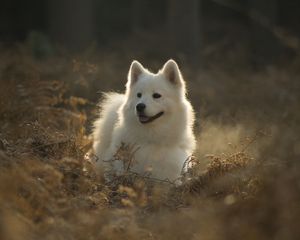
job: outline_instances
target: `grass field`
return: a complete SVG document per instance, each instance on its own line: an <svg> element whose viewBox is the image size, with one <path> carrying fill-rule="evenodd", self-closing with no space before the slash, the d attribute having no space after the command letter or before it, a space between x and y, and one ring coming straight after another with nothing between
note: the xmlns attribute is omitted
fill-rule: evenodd
<svg viewBox="0 0 300 240"><path fill-rule="evenodd" d="M191 69L181 61L182 71L188 84L190 99L197 113L196 131L198 143L189 178L182 186L177 187L170 183L128 174L114 179L110 182L104 182L103 176L95 171L92 156L86 156L91 147L90 131L92 122L96 115L96 103L100 96L99 91L123 91L131 56L125 53L93 54L89 51L79 56L71 56L61 53L41 60L33 57L29 48L23 45L17 45L12 48L1 49L0 66L0 239L194 239L298 239L300 234L300 111L300 58L296 58L284 66L269 66L260 70L251 69L247 64L232 60L228 63L215 62L205 68ZM166 60L153 61L142 55L140 60L155 71Z"/></svg>

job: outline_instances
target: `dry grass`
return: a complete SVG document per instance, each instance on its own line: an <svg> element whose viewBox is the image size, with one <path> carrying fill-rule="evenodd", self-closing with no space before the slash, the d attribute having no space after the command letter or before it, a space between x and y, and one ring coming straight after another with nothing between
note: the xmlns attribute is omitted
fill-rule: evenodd
<svg viewBox="0 0 300 240"><path fill-rule="evenodd" d="M112 56L102 59L90 58L93 64L89 63L86 56L79 58L54 57L43 61L34 60L22 45L13 49L4 51L0 58L0 228L0 239L189 239L295 239L299 236L300 208L300 172L298 159L300 155L299 122L300 90L298 65L283 69L274 68L258 73L247 70L230 72L220 69L198 73L189 84L192 101L198 111L201 104L201 119L197 126L199 150L188 164L192 166L184 178L181 186L128 172L120 176L114 176L110 182L104 182L103 175L94 171L93 156L86 155L92 144L87 134L95 107L94 101L97 97L95 90L121 89L114 67L120 64L121 58ZM125 151L120 151L121 158L130 159ZM119 74L126 71L124 65Z"/></svg>

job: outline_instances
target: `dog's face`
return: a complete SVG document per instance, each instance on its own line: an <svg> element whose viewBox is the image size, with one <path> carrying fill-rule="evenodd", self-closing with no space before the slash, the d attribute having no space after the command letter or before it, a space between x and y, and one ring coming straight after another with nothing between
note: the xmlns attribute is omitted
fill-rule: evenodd
<svg viewBox="0 0 300 240"><path fill-rule="evenodd" d="M185 96L185 85L177 65L173 60L169 60L157 74L154 74L143 68L143 67L138 61L133 61L129 70L127 86L128 102L128 109L141 124L154 124L170 117L171 117L176 110L180 102Z"/></svg>

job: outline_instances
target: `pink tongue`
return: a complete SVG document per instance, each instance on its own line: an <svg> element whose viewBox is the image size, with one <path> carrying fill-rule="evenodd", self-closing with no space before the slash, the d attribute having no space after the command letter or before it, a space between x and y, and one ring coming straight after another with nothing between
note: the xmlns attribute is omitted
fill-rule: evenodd
<svg viewBox="0 0 300 240"><path fill-rule="evenodd" d="M148 118L150 117L143 116L141 116L139 117L140 121L144 122L150 119Z"/></svg>

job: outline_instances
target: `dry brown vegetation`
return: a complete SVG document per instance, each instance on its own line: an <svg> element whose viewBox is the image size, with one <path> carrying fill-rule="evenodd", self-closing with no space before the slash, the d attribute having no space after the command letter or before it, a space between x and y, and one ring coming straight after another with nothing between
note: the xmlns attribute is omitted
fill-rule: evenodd
<svg viewBox="0 0 300 240"><path fill-rule="evenodd" d="M198 150L190 162L192 166L181 186L128 173L113 179L109 182L104 182L102 174L96 172L93 164L94 158L85 154L90 150L91 141L88 135L95 114L97 94L95 89L104 90L122 90L130 58L111 54L104 57L96 57L88 51L80 57L68 57L58 54L42 61L33 58L26 47L21 45L10 49L1 49L0 66L0 239L212 239L296 239L300 234L300 168L299 163L300 149L299 126L300 115L299 110L300 104L299 59L281 68L271 66L265 70L258 72L239 66L230 70L220 63L204 70L197 71L183 68L190 90L190 97L198 115L196 131L198 136ZM154 69L162 63L147 61Z"/></svg>

